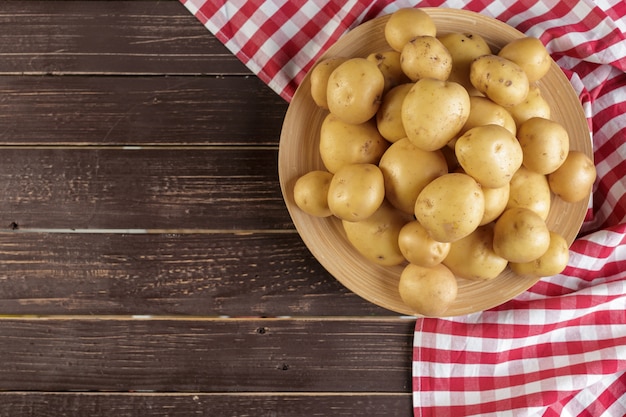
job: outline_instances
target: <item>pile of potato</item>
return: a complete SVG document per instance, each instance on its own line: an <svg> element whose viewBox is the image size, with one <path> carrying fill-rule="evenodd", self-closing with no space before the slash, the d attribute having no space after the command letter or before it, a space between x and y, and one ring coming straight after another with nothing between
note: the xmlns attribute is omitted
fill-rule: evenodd
<svg viewBox="0 0 626 417"><path fill-rule="evenodd" d="M550 119L550 107L535 83L549 71L552 61L540 40L528 37L515 40L494 52L480 35L468 33L437 34L435 23L424 10L406 8L391 14L383 32L390 49L362 57L333 57L318 63L310 73L311 95L317 106L329 110L321 126L319 151L326 170L308 172L296 181L293 198L300 209L313 216L340 218L348 240L365 258L382 265L405 265L399 281L399 292L403 301L419 315L441 316L457 296L457 277L470 280L490 280L509 267L516 273L544 276L560 273L568 263L568 246L564 238L546 227L553 194L570 203L587 199L596 175L594 163L583 153L569 149L570 141L565 127Z"/></svg>

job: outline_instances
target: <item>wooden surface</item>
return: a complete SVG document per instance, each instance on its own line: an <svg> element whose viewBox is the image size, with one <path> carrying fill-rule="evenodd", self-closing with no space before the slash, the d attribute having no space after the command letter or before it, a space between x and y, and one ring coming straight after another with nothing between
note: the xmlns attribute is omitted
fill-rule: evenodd
<svg viewBox="0 0 626 417"><path fill-rule="evenodd" d="M279 136L287 103L256 78L177 1L33 1L3 2L0 6L0 317L0 416L276 416L411 416L411 346L415 321L370 304L344 288L317 263L295 231L280 192L277 164Z"/></svg>

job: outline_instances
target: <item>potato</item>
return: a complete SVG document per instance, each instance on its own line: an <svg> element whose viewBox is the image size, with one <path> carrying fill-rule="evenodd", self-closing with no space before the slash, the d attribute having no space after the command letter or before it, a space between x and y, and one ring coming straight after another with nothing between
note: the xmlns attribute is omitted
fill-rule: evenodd
<svg viewBox="0 0 626 417"><path fill-rule="evenodd" d="M384 179L381 171L376 165L370 164L349 164L338 170L334 175L329 186L328 195L328 205L332 213L340 219L350 221L358 221L366 219L370 216L379 208L383 201L384 197Z"/></svg>
<svg viewBox="0 0 626 417"><path fill-rule="evenodd" d="M429 316L438 316L444 314L457 297L458 289L458 285L455 276L448 268L441 264L428 268L412 264L408 264L401 273L398 289L402 301L416 313L420 315Z"/></svg>
<svg viewBox="0 0 626 417"><path fill-rule="evenodd" d="M481 221L480 226L487 224L495 220L506 208L508 203L510 192L510 183L507 183L505 186L497 188L482 187L485 203L485 210Z"/></svg>
<svg viewBox="0 0 626 417"><path fill-rule="evenodd" d="M325 167L329 172L334 173L345 165L355 163L367 163L378 164L382 155L390 145L380 134L373 119L361 124L346 123L331 113L325 117L320 129L320 139L319 148L320 156Z"/></svg>
<svg viewBox="0 0 626 417"><path fill-rule="evenodd" d="M517 132L517 125L509 111L505 108L495 103L491 100L485 97L474 96L470 96L470 112L465 124L459 133L462 134L472 128L489 124L499 125L507 129L515 136Z"/></svg>
<svg viewBox="0 0 626 417"><path fill-rule="evenodd" d="M535 85L530 85L527 98L520 103L514 106L508 108L508 110L513 118L513 119L518 127L527 120L533 117L541 117L547 119L551 119L551 109L549 104L541 94L541 90Z"/></svg>
<svg viewBox="0 0 626 417"><path fill-rule="evenodd" d="M386 197L392 205L406 213L413 214L417 197L424 187L434 179L447 173L447 163L441 151L424 151L414 146L406 137L391 145L383 155L378 165L383 173Z"/></svg>
<svg viewBox="0 0 626 417"><path fill-rule="evenodd" d="M541 219L546 220L550 211L551 203L551 191L546 176L532 171L522 165L513 176L510 183L509 199L507 203L507 208L519 207L528 209L539 215Z"/></svg>
<svg viewBox="0 0 626 417"><path fill-rule="evenodd" d="M537 213L525 208L516 207L507 209L496 221L494 227L493 249L496 254L511 262L520 263L530 262L542 256L548 249L550 242L550 233L544 220Z"/></svg>
<svg viewBox="0 0 626 417"><path fill-rule="evenodd" d="M541 174L548 174L560 167L565 160L569 152L569 136L567 130L560 124L554 121L538 117L534 117L521 124L517 137L521 146L523 154L523 164L529 169Z"/></svg>
<svg viewBox="0 0 626 417"><path fill-rule="evenodd" d="M452 58L449 52L437 38L432 36L417 36L410 41L402 48L400 61L402 70L411 81L416 81L423 78L431 78L444 81L447 80L452 69Z"/></svg>
<svg viewBox="0 0 626 417"><path fill-rule="evenodd" d="M384 77L376 64L364 58L350 58L338 66L330 75L327 87L327 101L329 111L347 123L360 124L372 118L376 113L381 102L385 83Z"/></svg>
<svg viewBox="0 0 626 417"><path fill-rule="evenodd" d="M347 58L341 57L334 57L320 61L311 71L310 81L311 87L311 95L315 103L320 107L324 109L328 109L327 96L327 88L330 75L339 65L347 60Z"/></svg>
<svg viewBox="0 0 626 417"><path fill-rule="evenodd" d="M405 44L416 37L425 35L432 36L436 36L437 31L435 23L425 11L417 8L401 8L390 15L384 29L384 36L388 44L396 51L401 52Z"/></svg>
<svg viewBox="0 0 626 417"><path fill-rule="evenodd" d="M478 227L474 232L463 238L451 243L449 253L442 262L458 277L470 280L479 281L494 279L504 271L508 264L508 260L496 254L493 248L493 241L494 235L493 228L493 224Z"/></svg>
<svg viewBox="0 0 626 417"><path fill-rule="evenodd" d="M526 37L512 40L507 44L498 52L498 56L502 57L514 62L522 68L528 77L529 82L534 82L542 78L549 70L551 66L552 60L548 52L545 47L539 39L532 37Z"/></svg>
<svg viewBox="0 0 626 417"><path fill-rule="evenodd" d="M383 75L385 82L384 81L383 95L396 86L410 82L410 79L406 76L402 70L400 60L401 54L397 51L384 51L382 52L373 53L367 56L367 59L375 63Z"/></svg>
<svg viewBox="0 0 626 417"><path fill-rule="evenodd" d="M484 214L484 197L480 185L469 175L461 173L449 173L437 178L427 185L418 196L415 206L415 217L428 231L435 240L442 242L452 242L468 235L477 228Z"/></svg>
<svg viewBox="0 0 626 417"><path fill-rule="evenodd" d="M423 150L430 151L442 148L460 131L469 116L470 104L469 94L459 83L424 78L417 81L405 97L401 111L402 121L409 140L416 146Z"/></svg>
<svg viewBox="0 0 626 417"><path fill-rule="evenodd" d="M441 263L444 258L448 255L450 248L450 242L439 242L433 239L428 232L418 221L414 220L404 225L400 231L398 238L399 247L402 254L410 263L426 267L431 267Z"/></svg>
<svg viewBox="0 0 626 417"><path fill-rule="evenodd" d="M333 174L327 171L315 170L309 172L298 178L294 186L294 199L297 206L306 213L316 217L327 217L332 215L328 203L328 191Z"/></svg>
<svg viewBox="0 0 626 417"><path fill-rule="evenodd" d="M381 105L378 110L376 116L376 121L377 127L381 135L387 140L391 142L395 142L407 136L402 121L401 111L404 98L412 87L413 83L405 83L392 88L383 98Z"/></svg>
<svg viewBox="0 0 626 417"><path fill-rule="evenodd" d="M526 99L529 89L529 82L526 74L519 65L504 58L494 55L485 55L475 59L472 63L470 69L470 81L473 86L493 101L498 104L504 107L509 107L517 105Z"/></svg>
<svg viewBox="0 0 626 417"><path fill-rule="evenodd" d="M557 233L550 231L550 244L546 252L538 258L532 261L524 263L510 263L510 267L512 271L520 275L534 275L540 277L551 276L561 273L567 266L569 259L569 248L567 243L563 237Z"/></svg>
<svg viewBox="0 0 626 417"><path fill-rule="evenodd" d="M491 54L492 52L489 46L481 35L469 33L452 32L450 33L438 36L439 40L450 53L452 60L452 68L448 80L457 82L465 87L471 95L479 93L471 84L469 79L470 67L473 60L483 55Z"/></svg>
<svg viewBox="0 0 626 417"><path fill-rule="evenodd" d="M564 201L574 203L588 198L597 175L595 166L593 162L587 155L580 151L573 150L569 152L567 157L563 164L555 171L548 175L548 183L551 190Z"/></svg>
<svg viewBox="0 0 626 417"><path fill-rule="evenodd" d="M460 165L467 174L471 176L484 187L497 188L502 187L509 183L513 175L522 164L523 156L522 150L518 141L512 133L502 126L491 124L490 125L478 126L471 129L458 138L455 145L455 154Z"/></svg>
<svg viewBox="0 0 626 417"><path fill-rule="evenodd" d="M411 219L406 215L399 212L385 201L371 216L364 220L353 222L342 220L342 225L346 233L347 239L359 253L369 260L377 264L388 266L398 265L406 261L400 249L398 239L401 228Z"/></svg>

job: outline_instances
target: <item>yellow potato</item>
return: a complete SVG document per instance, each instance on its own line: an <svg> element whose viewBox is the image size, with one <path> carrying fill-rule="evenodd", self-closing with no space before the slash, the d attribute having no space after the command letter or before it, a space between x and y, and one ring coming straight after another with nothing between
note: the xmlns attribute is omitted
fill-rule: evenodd
<svg viewBox="0 0 626 417"><path fill-rule="evenodd" d="M388 44L395 50L400 52L406 43L418 36L428 35L429 36L436 36L437 31L435 23L426 12L418 8L401 8L390 15L384 29L384 36Z"/></svg>
<svg viewBox="0 0 626 417"><path fill-rule="evenodd" d="M513 207L529 209L539 215L541 219L546 220L550 211L551 203L551 191L546 176L532 171L522 165L515 173L510 183L509 199L507 203L507 208L513 208Z"/></svg>
<svg viewBox="0 0 626 417"><path fill-rule="evenodd" d="M403 270L401 274L398 288L400 296L404 303L418 314L426 316L439 316L445 313L457 297L458 289L456 278L452 272L442 264L427 268L409 263Z"/></svg>
<svg viewBox="0 0 626 417"><path fill-rule="evenodd" d="M538 86L534 84L530 85L528 94L526 99L517 105L507 108L518 127L527 120L533 117L541 117L547 119L551 119L551 108L549 104L542 95Z"/></svg>
<svg viewBox="0 0 626 417"><path fill-rule="evenodd" d="M328 203L328 191L333 174L326 171L316 170L309 172L298 178L294 186L294 199L297 206L306 213L318 217L327 217L332 215Z"/></svg>
<svg viewBox="0 0 626 417"><path fill-rule="evenodd" d="M475 96L470 96L470 112L467 120L463 127L459 133L462 134L472 128L489 124L493 124L501 126L507 129L515 136L517 132L517 125L510 112L505 108L495 103L491 100L485 97Z"/></svg>
<svg viewBox="0 0 626 417"><path fill-rule="evenodd" d="M588 198L597 175L595 166L593 162L587 155L580 151L571 150L563 164L555 171L547 176L550 189L563 200L567 202L577 202Z"/></svg>
<svg viewBox="0 0 626 417"><path fill-rule="evenodd" d="M385 82L384 81L383 95L396 86L402 84L410 82L409 78L404 73L402 70L400 60L401 54L397 51L385 51L381 52L373 53L367 56L367 59L375 63L383 75Z"/></svg>
<svg viewBox="0 0 626 417"><path fill-rule="evenodd" d="M360 124L346 123L332 114L327 115L322 123L320 130L319 152L325 167L329 172L334 173L345 165L355 163L367 163L378 164L381 157L390 144L381 136L373 120Z"/></svg>
<svg viewBox="0 0 626 417"><path fill-rule="evenodd" d="M323 60L316 65L311 71L310 81L311 87L311 95L315 103L321 108L328 109L327 96L327 92L328 80L331 74L339 65L347 60L347 58L341 57L335 57Z"/></svg>
<svg viewBox="0 0 626 417"><path fill-rule="evenodd" d="M524 101L528 95L529 87L529 82L526 74L519 65L511 61L496 55L483 55L472 62L470 69L470 81L473 86L493 101L501 106L508 107L514 106Z"/></svg>
<svg viewBox="0 0 626 417"><path fill-rule="evenodd" d="M393 206L409 214L413 214L417 197L424 187L436 178L447 173L447 165L444 155L439 151L424 151L414 146L407 138L403 138L390 146L380 159L379 166L384 176L385 190L386 197Z"/></svg>
<svg viewBox="0 0 626 417"><path fill-rule="evenodd" d="M495 188L502 187L509 183L513 175L522 164L523 154L519 143L515 136L504 127L492 124L472 128L457 139L455 146L455 153L458 161L465 173L471 176L484 187Z"/></svg>
<svg viewBox="0 0 626 417"><path fill-rule="evenodd" d="M404 225L400 231L398 238L399 247L403 255L410 263L426 267L432 267L442 262L449 252L450 246L450 242L439 242L433 239L426 229L416 220Z"/></svg>
<svg viewBox="0 0 626 417"><path fill-rule="evenodd" d="M447 80L452 69L452 58L449 52L437 38L432 36L418 36L413 39L404 46L401 52L401 57L400 61L402 70L411 81L416 81L423 78L431 78L444 81Z"/></svg>
<svg viewBox="0 0 626 417"><path fill-rule="evenodd" d="M438 38L449 52L452 58L452 69L448 80L457 82L464 86L468 91L470 95L478 93L469 80L470 66L473 60L483 55L491 54L492 52L489 46L481 36L477 34L469 33L452 32L444 35L439 35Z"/></svg>
<svg viewBox="0 0 626 417"><path fill-rule="evenodd" d="M384 181L382 173L376 165L370 164L351 164L343 167L334 174L329 186L328 195L328 205L332 213L340 219L354 222L366 219L370 216L379 208L383 201L384 197Z"/></svg>
<svg viewBox="0 0 626 417"><path fill-rule="evenodd" d="M497 188L492 188L482 187L482 189L485 201L485 209L483 217L480 223L481 226L489 223L495 220L506 208L508 203L510 191L510 183L507 183L505 186Z"/></svg>
<svg viewBox="0 0 626 417"><path fill-rule="evenodd" d="M381 102L385 83L384 77L376 64L364 58L350 58L338 66L330 75L327 87L327 101L329 111L347 123L359 124L371 119L376 113Z"/></svg>
<svg viewBox="0 0 626 417"><path fill-rule="evenodd" d="M565 160L569 152L569 136L567 130L560 124L552 120L537 117L533 117L525 122L521 125L517 136L523 152L523 164L529 169L544 175L552 172L559 168Z"/></svg>
<svg viewBox="0 0 626 417"><path fill-rule="evenodd" d="M407 215L399 212L386 202L382 202L384 203L367 219L355 222L345 221L341 221L348 240L357 251L369 260L377 264L388 266L398 265L405 262L404 256L400 250L398 242L399 233L402 228L410 219Z"/></svg>
<svg viewBox="0 0 626 417"><path fill-rule="evenodd" d="M539 39L532 37L526 37L513 40L508 43L499 51L498 56L500 56L514 62L522 68L527 75L529 82L534 82L542 78L549 70L551 66L552 60L548 52L543 44Z"/></svg>
<svg viewBox="0 0 626 417"><path fill-rule="evenodd" d="M470 99L467 90L457 83L425 78L417 81L406 95L401 110L402 120L407 136L415 146L427 151L432 151L443 147L458 134L468 118L470 109Z"/></svg>
<svg viewBox="0 0 626 417"><path fill-rule="evenodd" d="M569 259L569 248L564 238L556 232L550 232L550 245L545 253L535 260L524 263L510 263L511 270L520 275L533 275L541 277L556 275L562 272L567 266Z"/></svg>
<svg viewBox="0 0 626 417"><path fill-rule="evenodd" d="M468 235L477 228L484 214L484 196L480 185L469 175L460 173L449 173L437 178L427 185L418 196L415 206L415 217L429 232L434 239L441 242L452 242Z"/></svg>
<svg viewBox="0 0 626 417"><path fill-rule="evenodd" d="M458 277L470 280L488 280L493 279L500 275L508 265L508 261L494 252L493 245L494 233L492 224L484 226L481 226L469 235L463 238L451 243L449 253L442 262Z"/></svg>
<svg viewBox="0 0 626 417"><path fill-rule="evenodd" d="M511 262L520 263L530 262L537 259L546 252L550 244L550 233L546 225L545 221L534 212L525 208L520 207L507 209L496 221L494 227L493 249L496 254Z"/></svg>
<svg viewBox="0 0 626 417"><path fill-rule="evenodd" d="M412 83L405 83L395 87L385 94L376 115L376 121L377 127L381 135L387 140L391 142L395 142L407 136L402 121L401 111L404 98L412 87Z"/></svg>

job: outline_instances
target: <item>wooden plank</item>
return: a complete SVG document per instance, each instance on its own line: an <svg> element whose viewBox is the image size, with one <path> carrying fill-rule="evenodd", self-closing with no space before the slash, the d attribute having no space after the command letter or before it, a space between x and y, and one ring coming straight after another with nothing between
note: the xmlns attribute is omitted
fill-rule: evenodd
<svg viewBox="0 0 626 417"><path fill-rule="evenodd" d="M0 10L0 25L3 29L0 35L0 73L82 74L86 73L101 74L111 73L134 74L252 74L249 70L235 57L178 1L28 1L12 2L4 1Z"/></svg>
<svg viewBox="0 0 626 417"><path fill-rule="evenodd" d="M125 392L146 390L164 392L357 392L408 393L411 389L411 358L414 321L403 319L246 319L182 320L167 319L133 320L123 319L18 319L0 318L0 375L0 390L23 391L51 391L88 390Z"/></svg>
<svg viewBox="0 0 626 417"><path fill-rule="evenodd" d="M36 145L40 144L69 145L213 145L278 145L284 115L288 104L255 77L103 77L28 77L0 76L0 145Z"/></svg>
<svg viewBox="0 0 626 417"><path fill-rule="evenodd" d="M0 223L7 227L15 223L21 229L163 229L258 230L293 229L292 223L284 204L278 180L277 149L232 148L206 148L190 150L158 149L129 150L115 149L17 149L3 149L0 153Z"/></svg>
<svg viewBox="0 0 626 417"><path fill-rule="evenodd" d="M252 417L262 416L283 417L303 416L312 417L333 417L362 415L372 417L406 417L412 414L412 401L410 393L386 394L357 393L341 394L316 393L312 394L284 394L278 393L242 394L200 393L178 394L160 394L138 393L125 394L111 393L61 393L6 392L0 394L0 416L21 417L37 417L58 416L61 411L65 417L83 417L87 414L91 417L108 417L112 415L119 417L185 417L193 415Z"/></svg>
<svg viewBox="0 0 626 417"><path fill-rule="evenodd" d="M87 315L126 314L229 316L258 316L265 317L288 316L391 316L396 314L375 306L349 291L325 271L304 246L295 231L290 233L255 233L242 235L234 233L176 234L0 233L0 312L7 314L83 314Z"/></svg>

